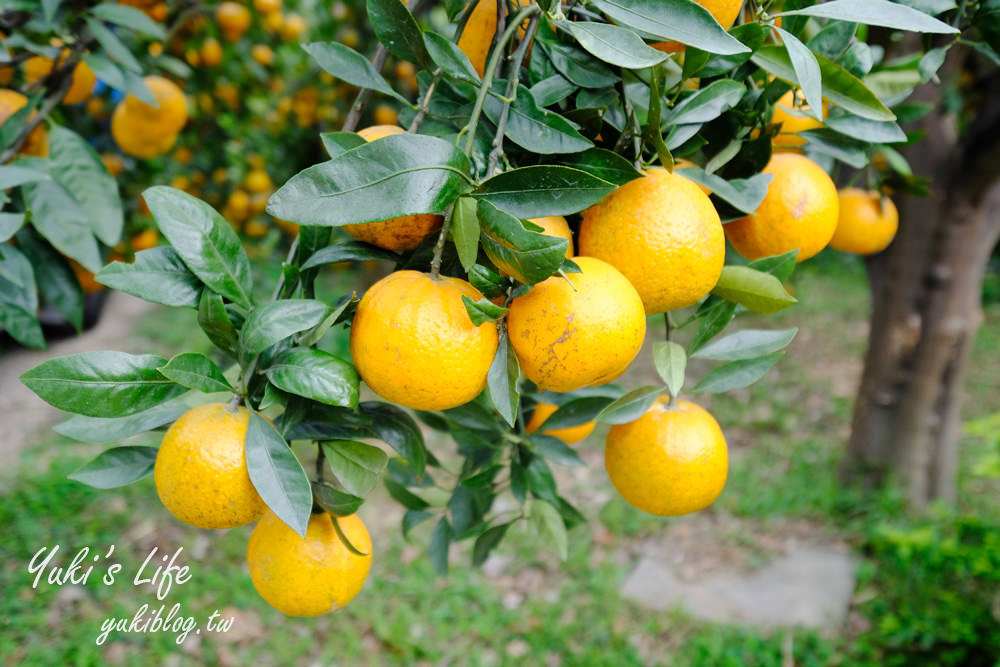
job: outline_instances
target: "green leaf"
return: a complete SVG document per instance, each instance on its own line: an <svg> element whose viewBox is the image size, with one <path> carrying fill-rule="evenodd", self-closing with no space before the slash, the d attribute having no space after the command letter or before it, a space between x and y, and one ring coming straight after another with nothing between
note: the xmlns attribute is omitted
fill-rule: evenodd
<svg viewBox="0 0 1000 667"><path fill-rule="evenodd" d="M896 117L863 82L837 63L819 54L814 54L820 66L823 92L823 96L831 102L858 116L877 121L893 121ZM797 79L787 52L783 46L764 46L752 56L753 62L766 71L789 83L796 83Z"/></svg>
<svg viewBox="0 0 1000 667"><path fill-rule="evenodd" d="M563 404L544 421L542 425L538 428L538 432L544 433L550 430L555 430L577 426L594 420L599 413L613 402L616 398L605 396L586 396L571 400Z"/></svg>
<svg viewBox="0 0 1000 667"><path fill-rule="evenodd" d="M182 353L172 358L166 365L159 368L161 374L179 385L205 393L228 392L234 392L233 388L217 365L210 358L198 353Z"/></svg>
<svg viewBox="0 0 1000 667"><path fill-rule="evenodd" d="M643 415L653 405L666 388L662 386L644 386L631 391L608 405L595 416L595 421L600 423L617 424L622 424L634 421Z"/></svg>
<svg viewBox="0 0 1000 667"><path fill-rule="evenodd" d="M24 213L20 213L0 212L0 243L4 243L10 239L24 224L26 217Z"/></svg>
<svg viewBox="0 0 1000 667"><path fill-rule="evenodd" d="M581 152L560 156L559 160L561 165L565 167L571 167L588 173L604 181L620 186L630 181L641 177L642 175L629 160L607 149L595 147Z"/></svg>
<svg viewBox="0 0 1000 667"><path fill-rule="evenodd" d="M158 449L154 447L142 446L121 446L105 450L90 462L68 475L68 478L96 488L105 489L114 488L130 484L149 475L153 472Z"/></svg>
<svg viewBox="0 0 1000 667"><path fill-rule="evenodd" d="M374 436L393 447L408 463L415 476L420 479L424 475L427 458L427 452L422 433L418 425L408 413L396 406L385 403L372 401L360 403L359 408L361 413L371 419L370 430Z"/></svg>
<svg viewBox="0 0 1000 667"><path fill-rule="evenodd" d="M16 239L19 247L32 266L42 267L35 275L38 288L45 301L55 307L78 331L82 330L84 305L82 289L67 260L58 253L46 242L30 229L24 229L16 234Z"/></svg>
<svg viewBox="0 0 1000 667"><path fill-rule="evenodd" d="M44 181L25 185L22 189L27 210L30 214L31 222L35 229L59 251L64 255L77 261L89 271L96 272L102 267L102 262L97 242L92 231L89 217L78 202L63 185L54 181Z"/></svg>
<svg viewBox="0 0 1000 667"><path fill-rule="evenodd" d="M430 512L419 510L407 510L404 514L402 521L402 530L404 539L408 538L410 531L415 527L433 516Z"/></svg>
<svg viewBox="0 0 1000 667"><path fill-rule="evenodd" d="M189 269L206 285L217 293L246 308L252 307L252 280L248 258L232 226L208 204L178 189L165 186L155 186L144 190L143 196L161 231Z"/></svg>
<svg viewBox="0 0 1000 667"><path fill-rule="evenodd" d="M225 307L222 297L208 290L204 290L199 301L198 316L199 325L211 342L232 357L236 359L238 348L238 334Z"/></svg>
<svg viewBox="0 0 1000 667"><path fill-rule="evenodd" d="M264 502L278 518L304 539L313 504L311 485L298 460L272 423L255 412L251 411L246 436L245 452L247 468L251 482Z"/></svg>
<svg viewBox="0 0 1000 667"><path fill-rule="evenodd" d="M542 52L546 55L556 71L572 83L583 88L607 88L616 85L620 78L603 63L587 53L578 49L574 46L553 41L537 40Z"/></svg>
<svg viewBox="0 0 1000 667"><path fill-rule="evenodd" d="M198 307L202 283L186 266L177 252L171 246L160 246L137 252L132 263L117 261L107 265L94 276L97 281L112 288L122 291L145 300L170 306Z"/></svg>
<svg viewBox="0 0 1000 667"><path fill-rule="evenodd" d="M161 24L153 20L142 11L134 7L110 3L103 3L95 6L90 10L93 15L102 20L126 27L159 40L165 40L166 32Z"/></svg>
<svg viewBox="0 0 1000 667"><path fill-rule="evenodd" d="M325 150L331 158L335 157L340 154L358 147L367 143L366 139L353 132L334 131L328 132L320 133L320 138Z"/></svg>
<svg viewBox="0 0 1000 667"><path fill-rule="evenodd" d="M536 102L539 107L547 107L555 104L565 99L577 91L578 87L560 74L555 73L530 87L530 91Z"/></svg>
<svg viewBox="0 0 1000 667"><path fill-rule="evenodd" d="M624 25L664 40L675 40L711 53L725 55L737 54L749 51L741 42L728 34L706 9L688 0L593 0L593 4L597 9L606 14L616 23Z"/></svg>
<svg viewBox="0 0 1000 667"><path fill-rule="evenodd" d="M692 356L699 349L720 332L730 323L735 315L737 304L717 297L711 297L704 303L712 303L705 310L701 317L701 323L698 330L688 346L688 354Z"/></svg>
<svg viewBox="0 0 1000 667"><path fill-rule="evenodd" d="M658 341L653 344L653 352L654 364L659 375L664 381L671 396L678 396L684 383L687 360L687 356L683 347L673 341Z"/></svg>
<svg viewBox="0 0 1000 667"><path fill-rule="evenodd" d="M173 422L191 408L181 398L165 402L143 411L126 417L108 418L87 417L80 415L75 415L64 421L53 426L53 430L60 434L78 441L96 443L120 441L137 434L152 430Z"/></svg>
<svg viewBox="0 0 1000 667"><path fill-rule="evenodd" d="M773 174L758 174L748 179L740 179L726 180L715 174L711 174L702 169L694 167L686 167L676 170L679 174L701 185L710 188L713 194L741 211L749 214L755 212L765 197L770 183L773 179Z"/></svg>
<svg viewBox="0 0 1000 667"><path fill-rule="evenodd" d="M84 55L82 59L93 71L98 78L110 87L123 92L128 92L125 77L125 71L110 60L99 53L90 53ZM155 98L146 86L146 93L135 96L147 104L156 104Z"/></svg>
<svg viewBox="0 0 1000 667"><path fill-rule="evenodd" d="M557 509L552 505L544 501L539 500L531 503L528 520L530 524L534 529L541 540L550 546L552 550L562 561L566 561L568 557L568 540L566 528L562 517Z"/></svg>
<svg viewBox="0 0 1000 667"><path fill-rule="evenodd" d="M816 151L833 157L857 169L864 168L868 163L867 146L843 135L824 128L800 131L800 136L807 140L808 144L807 148L811 151Z"/></svg>
<svg viewBox="0 0 1000 667"><path fill-rule="evenodd" d="M50 181L51 177L47 172L24 166L12 165L0 165L0 191L20 186L27 183L42 181Z"/></svg>
<svg viewBox="0 0 1000 667"><path fill-rule="evenodd" d="M429 557L432 565L437 573L441 576L446 576L448 571L448 557L451 541L451 529L446 517L442 517L435 527L432 533L429 545Z"/></svg>
<svg viewBox="0 0 1000 667"><path fill-rule="evenodd" d="M511 523L507 523L491 527L480 535L476 540L473 549L472 561L474 566L480 566L485 562L491 551L497 547L502 540Z"/></svg>
<svg viewBox="0 0 1000 667"><path fill-rule="evenodd" d="M535 218L558 215L567 215L579 212L599 202L616 188L615 184L593 175L584 170L562 166L536 165L509 170L486 181L472 196L488 201L498 208L518 218Z"/></svg>
<svg viewBox="0 0 1000 667"><path fill-rule="evenodd" d="M138 74L142 72L142 67L130 50L117 36L100 22L86 15L85 20L91 32L106 54L121 65L128 71Z"/></svg>
<svg viewBox="0 0 1000 667"><path fill-rule="evenodd" d="M575 466L583 466L584 462L576 451L557 437L541 434L533 434L528 437L530 441L534 446L534 451L538 454L547 459L561 464Z"/></svg>
<svg viewBox="0 0 1000 667"><path fill-rule="evenodd" d="M722 393L746 387L760 380L778 361L783 355L782 351L761 357L728 362L716 368L698 383L692 391L698 392Z"/></svg>
<svg viewBox="0 0 1000 667"><path fill-rule="evenodd" d="M852 115L840 114L831 116L824 122L827 128L843 135L860 141L872 143L897 143L906 141L906 135L896 122L887 121L883 122L874 121Z"/></svg>
<svg viewBox="0 0 1000 667"><path fill-rule="evenodd" d="M725 111L737 105L746 91L744 84L728 79L723 79L714 82L699 90L672 109L664 118L665 122L671 124L691 124L708 122L717 118Z"/></svg>
<svg viewBox="0 0 1000 667"><path fill-rule="evenodd" d="M691 356L695 357L721 361L733 361L757 358L783 350L791 343L798 331L797 328L773 331L748 329L738 332L704 346Z"/></svg>
<svg viewBox="0 0 1000 667"><path fill-rule="evenodd" d="M517 359L505 329L501 333L497 352L488 372L487 391L493 405L508 424L513 428L516 422L520 395L518 385L520 371ZM505 313L506 309L501 308Z"/></svg>
<svg viewBox="0 0 1000 667"><path fill-rule="evenodd" d="M363 556L367 556L368 554L359 550L347 537L342 528L336 516L331 516L332 523L339 539L348 551L356 555Z"/></svg>
<svg viewBox="0 0 1000 667"><path fill-rule="evenodd" d="M265 372L270 382L281 390L325 404L352 408L357 407L359 392L359 376L352 365L325 351L311 348L295 347L284 352L266 368Z"/></svg>
<svg viewBox="0 0 1000 667"><path fill-rule="evenodd" d="M925 83L936 77L938 71L944 63L951 45L947 45L933 49L925 53L919 62L918 68L921 78L921 82Z"/></svg>
<svg viewBox="0 0 1000 667"><path fill-rule="evenodd" d="M599 59L613 65L630 69L639 69L653 66L665 60L669 55L649 46L633 31L610 24L595 22L574 22L561 20L555 22L555 26L570 33L583 48Z"/></svg>
<svg viewBox="0 0 1000 667"><path fill-rule="evenodd" d="M424 499L411 492L399 483L388 477L384 477L383 482L391 497L405 507L412 510L422 510L431 506Z"/></svg>
<svg viewBox="0 0 1000 667"><path fill-rule="evenodd" d="M534 98L526 87L518 86L514 102L510 107L504 136L523 148L537 154L557 154L578 152L593 147L592 142L581 134L577 130L566 118L554 112L539 108ZM503 102L495 96L487 96L483 111L493 124L498 124L502 112Z"/></svg>
<svg viewBox="0 0 1000 667"><path fill-rule="evenodd" d="M332 264L347 261L384 260L394 262L399 262L399 254L356 240L344 240L320 249L313 253L306 262L301 265L302 271L328 264Z"/></svg>
<svg viewBox="0 0 1000 667"><path fill-rule="evenodd" d="M888 0L831 0L831 1L780 14L778 16L807 16L859 23L863 24L916 32L946 34L957 34L959 30L922 12Z"/></svg>
<svg viewBox="0 0 1000 667"><path fill-rule="evenodd" d="M476 200L470 197L461 197L456 201L451 223L450 234L463 267L467 272L475 265L478 255L480 230L477 212L477 205Z"/></svg>
<svg viewBox="0 0 1000 667"><path fill-rule="evenodd" d="M796 77L796 81L801 89L810 107L806 113L819 121L823 121L822 76L819 64L816 57L810 49L791 33L775 26L775 32L779 35L784 44Z"/></svg>
<svg viewBox="0 0 1000 667"><path fill-rule="evenodd" d="M338 321L345 313L350 306L359 302L356 293L352 293L350 297L344 299L341 305L332 310L328 316L319 324L307 331L300 334L298 342L301 347L311 347L319 343L325 335Z"/></svg>
<svg viewBox="0 0 1000 667"><path fill-rule="evenodd" d="M421 30L417 22L404 3L394 0L367 0L366 5L369 23L381 44L393 55L403 60L421 64L425 62L427 54L425 50Z"/></svg>
<svg viewBox="0 0 1000 667"><path fill-rule="evenodd" d="M31 263L23 254L11 245L3 245L0 257L0 326L17 341L30 347L45 348L45 340L37 317L38 305L38 297L34 274Z"/></svg>
<svg viewBox="0 0 1000 667"><path fill-rule="evenodd" d="M426 50L431 60L445 74L453 79L468 81L478 85L480 81L480 77L466 54L453 42L434 32L425 32L423 37Z"/></svg>
<svg viewBox="0 0 1000 667"><path fill-rule="evenodd" d="M321 443L328 463L338 480L349 493L363 498L368 495L377 484L389 460L387 455L380 448L355 441L343 440Z"/></svg>
<svg viewBox="0 0 1000 667"><path fill-rule="evenodd" d="M66 411L93 417L121 417L144 411L184 392L184 387L174 383L163 376L158 369L167 362L157 355L137 355L108 351L89 351L51 359L21 375L21 381L47 403Z"/></svg>
<svg viewBox="0 0 1000 667"><path fill-rule="evenodd" d="M364 503L364 499L337 489L327 484L312 482L311 486L315 501L325 510L336 516L348 516L357 512Z"/></svg>
<svg viewBox="0 0 1000 667"><path fill-rule="evenodd" d="M488 201L480 199L478 205L478 214L481 226L481 244L487 255L501 271L526 284L535 284L554 274L562 264L568 244L566 239L527 230L519 219L500 210Z"/></svg>
<svg viewBox="0 0 1000 667"><path fill-rule="evenodd" d="M397 99L404 103L408 104L406 98L394 91L391 87L365 56L342 44L335 42L315 42L301 45L303 49L315 60L320 67L335 77L352 85L361 88L370 89Z"/></svg>
<svg viewBox="0 0 1000 667"><path fill-rule="evenodd" d="M508 310L505 307L499 306L484 298L474 302L470 297L463 295L462 300L468 314L474 326L479 326L486 322L495 322L504 316Z"/></svg>
<svg viewBox="0 0 1000 667"><path fill-rule="evenodd" d="M311 328L322 322L331 311L330 307L321 301L309 299L285 299L265 304L251 311L241 331L240 340L241 353L247 357L259 354L276 343L294 334Z"/></svg>
<svg viewBox="0 0 1000 667"><path fill-rule="evenodd" d="M467 157L449 142L432 136L405 134L389 136L363 145L299 172L274 193L268 201L267 212L274 216L303 224L334 226L384 220L405 215L443 212L467 188L470 165Z"/></svg>
<svg viewBox="0 0 1000 667"><path fill-rule="evenodd" d="M789 294L776 276L745 266L725 266L718 282L712 293L725 299L739 304L754 312L761 313L773 313L796 304L797 300Z"/></svg>
<svg viewBox="0 0 1000 667"><path fill-rule="evenodd" d="M750 262L748 266L753 269L774 275L778 280L783 282L789 280L797 265L797 257L799 253L799 249L795 249L782 254L758 259Z"/></svg>

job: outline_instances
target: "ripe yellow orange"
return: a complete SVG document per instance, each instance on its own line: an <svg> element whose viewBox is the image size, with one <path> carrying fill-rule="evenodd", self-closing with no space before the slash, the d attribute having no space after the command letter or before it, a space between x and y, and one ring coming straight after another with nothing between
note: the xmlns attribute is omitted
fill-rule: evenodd
<svg viewBox="0 0 1000 667"><path fill-rule="evenodd" d="M797 261L801 262L817 254L828 244L836 229L839 212L837 190L829 176L819 165L798 153L775 153L763 172L774 175L767 194L755 213L726 225L725 230L729 241L740 254L751 260L780 254L798 249Z"/></svg>
<svg viewBox="0 0 1000 667"><path fill-rule="evenodd" d="M476 5L469 17L457 44L469 59L480 76L484 74L485 67L488 56L497 29L497 6L495 0L478 0ZM518 0L518 4L523 7L529 4L528 0Z"/></svg>
<svg viewBox="0 0 1000 667"><path fill-rule="evenodd" d="M62 100L63 104L71 105L79 103L90 97L96 82L96 75L85 62L81 61L74 66L69 89ZM57 65L53 59L45 56L35 56L24 61L24 70L25 80L30 83L48 75Z"/></svg>
<svg viewBox="0 0 1000 667"><path fill-rule="evenodd" d="M252 193L256 194L267 193L273 190L273 184L271 178L265 170L258 168L249 172L244 183L247 189Z"/></svg>
<svg viewBox="0 0 1000 667"><path fill-rule="evenodd" d="M268 32L275 33L279 32L282 28L284 24L284 15L279 11L263 15L264 17L263 23L265 28Z"/></svg>
<svg viewBox="0 0 1000 667"><path fill-rule="evenodd" d="M385 104L383 104L376 107L373 113L373 119L376 125L395 125L398 120L398 114L394 108Z"/></svg>
<svg viewBox="0 0 1000 667"><path fill-rule="evenodd" d="M305 32L307 25L304 18L300 15L296 13L290 13L285 16L280 31L281 40L288 42L293 42L299 39Z"/></svg>
<svg viewBox="0 0 1000 667"><path fill-rule="evenodd" d="M224 38L228 41L233 42L238 41L250 26L251 18L249 10L239 3L228 0L219 4L215 13L216 21Z"/></svg>
<svg viewBox="0 0 1000 667"><path fill-rule="evenodd" d="M102 162L107 170L112 176L116 176L124 171L125 167L124 159L120 155L113 153L103 153L101 157Z"/></svg>
<svg viewBox="0 0 1000 667"><path fill-rule="evenodd" d="M210 37L203 42L200 52L201 61L205 66L214 67L221 63L223 56L223 52L221 44L217 39Z"/></svg>
<svg viewBox="0 0 1000 667"><path fill-rule="evenodd" d="M104 285L96 281L94 273L84 267L74 260L68 259L70 266L79 283L84 294L91 294L99 292L105 289Z"/></svg>
<svg viewBox="0 0 1000 667"><path fill-rule="evenodd" d="M157 229L153 228L147 228L138 234L132 237L130 241L133 252L138 252L149 249L158 245L159 239L159 235Z"/></svg>
<svg viewBox="0 0 1000 667"><path fill-rule="evenodd" d="M679 174L672 174L663 169L653 168L645 175L618 188L599 203L584 212L579 235L579 254L605 260L623 273L633 284L642 298L647 314L655 314L692 305L708 294L715 286L721 273L725 257L725 239L720 218L711 201L693 182Z"/></svg>
<svg viewBox="0 0 1000 667"><path fill-rule="evenodd" d="M728 472L728 455L724 436L716 420L705 410L696 404L681 400L671 407L661 399L636 421L611 427L606 440L605 465L613 485L628 503L641 510L658 516L677 516L701 510L713 503L724 488Z"/></svg>
<svg viewBox="0 0 1000 667"><path fill-rule="evenodd" d="M788 91L776 104L772 118L772 124L781 124L781 130L773 139L772 144L778 149L782 150L786 149L793 150L798 149L806 143L806 139L802 137L797 133L807 130L816 129L822 127L822 123L814 118L805 115L810 109L809 105L804 103L795 106L795 91ZM826 105L824 101L823 115L826 116Z"/></svg>
<svg viewBox="0 0 1000 667"><path fill-rule="evenodd" d="M243 221L250 215L251 205L250 197L244 190L236 189L229 196L226 203L225 208L226 217L231 220L238 221Z"/></svg>
<svg viewBox="0 0 1000 667"><path fill-rule="evenodd" d="M44 123L36 127L26 138L19 151L20 155L43 157L48 156L48 133ZM28 98L20 93L9 89L0 89L0 127L9 118L28 104Z"/></svg>
<svg viewBox="0 0 1000 667"><path fill-rule="evenodd" d="M408 270L394 272L380 280L367 291L358 306L351 329L350 346L353 361L361 377L375 393L389 401L420 410L443 410L459 406L475 398L485 386L488 371L498 348L497 326L489 321L475 327L471 321L461 297L466 296L476 302L484 296L465 280Z"/></svg>
<svg viewBox="0 0 1000 667"><path fill-rule="evenodd" d="M708 10L715 19L724 29L729 30L733 25L738 17L743 4L743 0L695 0L695 2ZM679 42L669 41L652 44L654 48L667 52L679 52L685 50L685 46Z"/></svg>
<svg viewBox="0 0 1000 667"><path fill-rule="evenodd" d="M580 442L590 435L596 426L596 422L590 421L579 425L558 429L545 429L541 434L555 437L570 445ZM533 433L557 410L557 406L540 402L535 408L531 417L525 427L527 434Z"/></svg>
<svg viewBox="0 0 1000 667"><path fill-rule="evenodd" d="M351 545L365 555L359 555L349 550L338 535L331 515L325 512L311 515L304 540L268 509L254 530L248 543L247 562L254 588L274 608L289 616L318 616L344 607L362 590L371 566L372 543L365 525L357 515L335 518Z"/></svg>
<svg viewBox="0 0 1000 667"><path fill-rule="evenodd" d="M511 302L507 318L510 339L524 375L541 389L563 392L610 382L623 373L638 354L644 340L646 324L641 298L629 281L613 266L593 257L574 257L582 272L548 278Z"/></svg>
<svg viewBox="0 0 1000 667"><path fill-rule="evenodd" d="M259 64L263 66L270 66L274 60L274 52L270 47L264 44L255 44L251 49L251 58Z"/></svg>
<svg viewBox="0 0 1000 667"><path fill-rule="evenodd" d="M891 243L898 229L898 212L892 200L887 197L883 198L878 192L871 192L856 188L845 188L839 192L839 218L836 230L830 244L834 249L860 255L869 255L881 252Z"/></svg>
<svg viewBox="0 0 1000 667"><path fill-rule="evenodd" d="M158 106L149 105L129 94L118 106L112 115L112 136L123 152L141 158L149 158L164 154L176 143L177 135L188 120L187 101L181 89L170 80L157 76L148 76L143 79L157 101Z"/></svg>
<svg viewBox="0 0 1000 667"><path fill-rule="evenodd" d="M193 153L191 149L186 146L181 146L175 150L172 157L179 164L188 164L193 157Z"/></svg>
<svg viewBox="0 0 1000 667"><path fill-rule="evenodd" d="M431 214L419 214L398 217L382 221L350 225L342 227L354 238L387 249L397 251L406 251L414 249L429 235L441 227L443 220L442 216ZM357 133L368 142L375 141L387 136L405 133L402 128L389 124L381 124L362 129Z"/></svg>
<svg viewBox="0 0 1000 667"><path fill-rule="evenodd" d="M270 14L278 12L282 9L282 0L253 0L253 6L256 11L265 14Z"/></svg>
<svg viewBox="0 0 1000 667"><path fill-rule="evenodd" d="M188 410L167 430L157 455L154 471L155 483L160 500L171 514L181 521L202 528L230 528L251 523L261 517L266 507L251 482L247 469L244 448L250 412L244 407L231 408L221 403L211 403Z"/></svg>
<svg viewBox="0 0 1000 667"><path fill-rule="evenodd" d="M566 220L563 216L546 216L546 217L530 219L529 221L543 228L543 233L548 235L568 239L568 244L565 255L568 259L574 257L574 245L572 232Z"/></svg>

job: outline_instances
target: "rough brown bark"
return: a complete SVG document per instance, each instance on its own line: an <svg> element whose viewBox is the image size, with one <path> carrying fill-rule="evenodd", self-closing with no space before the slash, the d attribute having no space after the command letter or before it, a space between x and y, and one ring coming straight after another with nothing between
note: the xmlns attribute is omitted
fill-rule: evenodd
<svg viewBox="0 0 1000 667"><path fill-rule="evenodd" d="M925 198L906 197L900 200L900 231L888 251L867 261L872 290L872 311L869 347L856 403L844 473L870 487L880 483L890 474L898 478L912 506L919 507L936 498L950 503L955 499L961 392L970 348L982 319L980 303L983 276L991 252L1000 237L1000 85L991 80L976 120L958 137L955 118L941 110L941 87L925 86L915 96L938 105L919 125L928 134L907 154L915 173L931 180L932 196ZM957 75L964 55L956 49L942 76Z"/></svg>

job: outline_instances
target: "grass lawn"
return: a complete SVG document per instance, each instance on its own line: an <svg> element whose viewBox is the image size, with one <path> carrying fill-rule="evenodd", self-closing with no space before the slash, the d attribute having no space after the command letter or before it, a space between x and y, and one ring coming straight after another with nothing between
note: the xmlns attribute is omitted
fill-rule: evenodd
<svg viewBox="0 0 1000 667"><path fill-rule="evenodd" d="M218 532L202 531L178 524L159 504L151 478L119 490L99 491L66 479L66 475L103 448L51 436L24 450L19 467L0 473L0 622L0 663L34 665L149 664L333 664L344 665L423 664L662 665L994 664L995 656L972 662L953 662L939 642L982 631L983 613L959 587L970 582L995 582L999 574L975 569L1000 564L1000 483L970 473L995 444L970 437L963 448L961 499L957 512L937 508L926 517L907 517L892 490L870 497L839 487L835 472L849 424L851 395L864 346L867 293L861 264L833 254L812 261L794 280L800 306L759 323L767 328L801 327L791 351L760 385L709 403L728 437L733 454L728 485L714 509L693 518L663 520L635 511L614 495L601 464L601 430L580 446L589 468L583 472L560 471L560 482L590 520L570 533L570 557L566 564L538 546L535 537L515 529L483 571L469 567L468 544L453 547L454 564L447 579L437 578L425 556L431 525L420 526L404 541L399 526L400 511L381 490L360 510L374 540L374 566L364 591L344 610L316 619L289 619L270 609L255 593L243 560L250 527ZM705 539L738 567L751 567L767 560L782 536L801 533L846 542L863 558L854 606L842 637L824 637L805 631L762 632L698 622L679 612L647 612L620 598L619 589L643 544L678 528ZM175 633L112 634L101 647L95 643L106 617L129 617L144 605L176 604L201 624L215 609L236 620L229 633L193 635L178 647ZM102 554L116 544L113 560L125 566L116 584L104 586L102 560L86 585L32 585L27 563L40 547L61 544L57 560L64 566L82 546ZM990 306L971 368L966 415L971 419L999 412L1000 307ZM158 602L151 585L132 586L131 578L153 547L171 553L181 546L193 577ZM190 345L194 313L164 310L147 319L137 334L165 355ZM967 623L956 628L924 627L925 609L949 609L948 624ZM970 570L955 574L938 560L970 562ZM328 341L331 350L346 353L343 336ZM913 650L921 641L934 647L931 657ZM350 276L333 277L331 285L346 284ZM936 552L949 544L962 551ZM971 541L969 524L981 531ZM914 572L926 580L909 582Z"/></svg>

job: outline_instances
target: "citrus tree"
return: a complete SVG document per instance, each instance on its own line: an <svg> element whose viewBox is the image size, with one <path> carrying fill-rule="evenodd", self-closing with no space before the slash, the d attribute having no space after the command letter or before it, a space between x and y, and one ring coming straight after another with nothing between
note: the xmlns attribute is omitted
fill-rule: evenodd
<svg viewBox="0 0 1000 667"><path fill-rule="evenodd" d="M727 330L740 313L773 313L796 303L784 286L795 267L839 237L849 251L869 223L884 237L891 204L864 191L844 218L831 171L864 168L872 156L893 154L886 144L908 141L893 110L907 90L875 85L901 69L932 74L937 55L916 53L904 63L889 62L863 39L869 26L952 35L956 29L923 11L885 0L761 3L674 0L442 4L448 22L424 17L422 3L368 0L368 19L381 44L371 60L342 42L314 42L303 46L319 67L340 81L397 101L399 124L356 128L369 94L361 93L342 130L321 135L328 158L295 174L268 198L268 213L300 225L270 298L265 298L231 224L210 205L174 187L154 186L142 195L168 245L138 252L133 263L113 262L96 274L99 282L163 305L192 308L218 354L137 355L99 350L53 359L24 374L22 381L50 404L76 414L57 429L76 439L106 442L166 427L161 446L113 446L74 474L76 480L106 489L153 474L161 501L177 519L202 528L231 528L256 522L246 555L255 587L270 604L290 615L317 615L345 605L362 588L372 557L372 542L357 513L379 480L404 508L403 531L432 521L428 558L445 573L453 542L471 540L473 561L480 564L512 528L528 527L565 558L568 528L587 519L560 493L552 467L583 463L572 445L599 423L610 424L604 457L610 480L629 504L656 515L681 515L708 507L724 488L728 465L723 429L706 410L681 395L733 391L758 381L778 362L796 330ZM389 260L396 268L362 294L322 294L316 277L326 265L370 259ZM652 356L662 382L636 388L610 384L634 362L647 336L647 321L656 323ZM390 85L379 70L389 54L417 69L418 92L413 99ZM327 352L323 342L348 326L351 361ZM702 378L686 378L689 356L716 362ZM379 398L361 401L362 382Z"/></svg>

